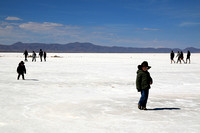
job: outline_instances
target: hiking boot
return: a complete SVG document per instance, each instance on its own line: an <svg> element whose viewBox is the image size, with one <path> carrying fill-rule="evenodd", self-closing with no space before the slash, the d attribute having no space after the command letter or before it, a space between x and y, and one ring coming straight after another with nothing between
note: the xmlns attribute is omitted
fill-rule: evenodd
<svg viewBox="0 0 200 133"><path fill-rule="evenodd" d="M147 110L147 108L145 107L141 107L141 110Z"/></svg>
<svg viewBox="0 0 200 133"><path fill-rule="evenodd" d="M142 106L138 104L138 109L140 109L141 111L142 107Z"/></svg>

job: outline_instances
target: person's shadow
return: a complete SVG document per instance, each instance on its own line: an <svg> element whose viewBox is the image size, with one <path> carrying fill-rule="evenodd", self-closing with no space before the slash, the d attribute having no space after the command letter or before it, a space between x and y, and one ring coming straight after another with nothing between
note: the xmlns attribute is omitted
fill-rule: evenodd
<svg viewBox="0 0 200 133"><path fill-rule="evenodd" d="M37 79L26 79L24 80L33 81L40 81Z"/></svg>
<svg viewBox="0 0 200 133"><path fill-rule="evenodd" d="M156 110L154 111L161 110L181 110L181 108L155 108L151 109L148 109L146 110L153 111Z"/></svg>

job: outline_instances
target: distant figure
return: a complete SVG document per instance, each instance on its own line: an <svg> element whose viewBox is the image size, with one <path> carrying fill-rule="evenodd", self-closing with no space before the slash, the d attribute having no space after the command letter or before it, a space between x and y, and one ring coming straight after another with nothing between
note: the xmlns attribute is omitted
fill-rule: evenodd
<svg viewBox="0 0 200 133"><path fill-rule="evenodd" d="M178 62L176 63L181 62L180 59L180 52L178 50L176 58L177 57L178 57L177 61Z"/></svg>
<svg viewBox="0 0 200 133"><path fill-rule="evenodd" d="M41 48L39 53L40 59L42 63L43 52Z"/></svg>
<svg viewBox="0 0 200 133"><path fill-rule="evenodd" d="M180 57L180 62L181 64L181 59L185 64L183 52L181 50Z"/></svg>
<svg viewBox="0 0 200 133"><path fill-rule="evenodd" d="M170 57L171 61L171 65L173 61L175 63L174 59L174 55L175 55L173 51L171 51Z"/></svg>
<svg viewBox="0 0 200 133"><path fill-rule="evenodd" d="M26 74L26 69L23 61L21 61L18 66L17 68L18 78L17 78L19 81L20 75L22 75L22 79L25 80L24 78L24 74Z"/></svg>
<svg viewBox="0 0 200 133"><path fill-rule="evenodd" d="M47 55L45 51L44 52L44 60L46 63L46 55Z"/></svg>
<svg viewBox="0 0 200 133"><path fill-rule="evenodd" d="M35 61L36 63L36 55L35 51L33 51L32 56L32 62Z"/></svg>
<svg viewBox="0 0 200 133"><path fill-rule="evenodd" d="M145 61L140 65L138 65L138 68L136 82L136 90L137 88L138 92L141 92L141 97L138 104L138 108L141 110L147 110L146 106L148 98L150 86L153 82L152 78L151 77L149 72L147 71L152 67L148 66L148 62L146 61Z"/></svg>
<svg viewBox="0 0 200 133"><path fill-rule="evenodd" d="M26 50L24 51L25 61L29 61L27 59L28 55L28 51Z"/></svg>
<svg viewBox="0 0 200 133"><path fill-rule="evenodd" d="M189 50L188 51L187 53L186 64L188 59L189 61L189 65L190 63L190 58L191 54Z"/></svg>

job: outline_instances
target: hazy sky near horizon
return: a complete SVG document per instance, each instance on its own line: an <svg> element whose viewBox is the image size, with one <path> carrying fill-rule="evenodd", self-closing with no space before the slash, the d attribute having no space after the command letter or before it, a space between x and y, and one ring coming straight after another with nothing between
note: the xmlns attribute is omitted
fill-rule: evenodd
<svg viewBox="0 0 200 133"><path fill-rule="evenodd" d="M0 3L0 44L4 44L8 45L19 41L29 43L35 42L44 43L57 43L64 44L72 42L90 42L97 45L110 46L141 47L163 47L178 48L195 47L200 48L200 0L2 0Z"/></svg>

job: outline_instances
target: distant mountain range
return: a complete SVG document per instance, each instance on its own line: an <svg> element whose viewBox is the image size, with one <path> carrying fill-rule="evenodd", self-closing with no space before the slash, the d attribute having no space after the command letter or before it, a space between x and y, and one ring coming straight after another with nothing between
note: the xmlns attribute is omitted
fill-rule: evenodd
<svg viewBox="0 0 200 133"><path fill-rule="evenodd" d="M23 52L25 49L29 51L30 52L34 51L38 52L41 48L43 51L50 52L55 52L74 53L168 53L172 50L175 52L180 51L187 52L188 50L192 52L193 53L200 53L200 49L189 47L184 49L180 49L160 48L145 48L127 47L123 47L111 46L113 47L95 45L91 43L81 43L77 42L65 44L53 44L35 43L26 43L18 42L11 45L1 45L0 43L0 52Z"/></svg>

